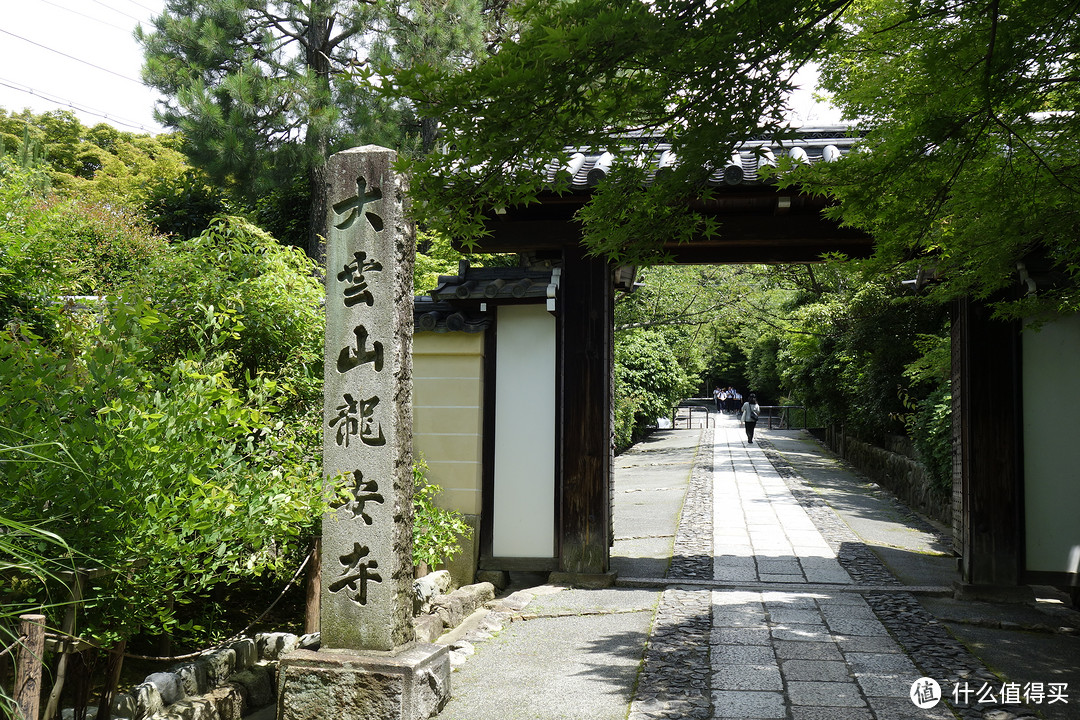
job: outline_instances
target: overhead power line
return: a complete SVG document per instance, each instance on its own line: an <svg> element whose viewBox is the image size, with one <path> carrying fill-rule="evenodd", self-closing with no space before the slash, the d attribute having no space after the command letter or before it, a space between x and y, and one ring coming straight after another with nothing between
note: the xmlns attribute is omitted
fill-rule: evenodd
<svg viewBox="0 0 1080 720"><path fill-rule="evenodd" d="M159 11L147 6L140 3L135 0L126 0L130 3L148 11L148 12L155 13Z"/></svg>
<svg viewBox="0 0 1080 720"><path fill-rule="evenodd" d="M118 9L105 3L100 0L92 0L92 2L105 8L112 11L134 20L137 22L141 22L140 18Z"/></svg>
<svg viewBox="0 0 1080 720"><path fill-rule="evenodd" d="M100 18L89 15L68 7L55 3L50 0L38 0L40 2L101 24L127 33L131 33L131 28L127 27L123 27L109 22Z"/></svg>
<svg viewBox="0 0 1080 720"><path fill-rule="evenodd" d="M6 30L0 29L0 33L5 34L54 53L109 74L113 75L137 84L143 86L142 81L102 67L95 64L41 44Z"/></svg>
<svg viewBox="0 0 1080 720"><path fill-rule="evenodd" d="M152 129L148 128L142 123L124 118L99 110L87 107L78 103L53 96L49 94L0 77L0 86L6 87L13 90L34 96L63 108L70 108L89 115L102 118L116 124L150 133L156 132Z"/></svg>

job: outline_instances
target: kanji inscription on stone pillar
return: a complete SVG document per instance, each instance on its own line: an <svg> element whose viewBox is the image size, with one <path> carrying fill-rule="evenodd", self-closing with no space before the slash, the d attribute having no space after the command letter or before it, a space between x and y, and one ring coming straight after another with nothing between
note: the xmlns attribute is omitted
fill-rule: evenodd
<svg viewBox="0 0 1080 720"><path fill-rule="evenodd" d="M324 478L345 489L346 499L323 518L321 640L323 649L391 651L412 641L412 568L411 377L413 236L404 214L405 181L392 170L395 152L379 147L367 146L337 153L328 162L329 235L326 240L327 276L324 411Z"/></svg>

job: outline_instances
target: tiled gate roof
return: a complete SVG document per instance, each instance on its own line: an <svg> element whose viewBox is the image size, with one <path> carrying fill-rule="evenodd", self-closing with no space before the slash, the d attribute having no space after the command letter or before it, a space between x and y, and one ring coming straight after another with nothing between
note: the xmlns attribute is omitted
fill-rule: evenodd
<svg viewBox="0 0 1080 720"><path fill-rule="evenodd" d="M782 157L789 157L797 162L812 163L834 161L848 152L859 138L845 126L799 129L793 138L780 142L774 142L766 138L755 138L742 143L723 167L715 169L709 177L708 184L715 187L762 184L761 169L767 165L775 166ZM571 173L571 188L580 190L595 186L610 170L616 159L615 153L587 148L571 148L570 163L562 168ZM671 144L656 137L627 138L619 155L641 156L639 161L647 163L650 180L655 178L656 174L679 163L679 159L671 149ZM560 167L553 163L547 167L547 180L552 183Z"/></svg>

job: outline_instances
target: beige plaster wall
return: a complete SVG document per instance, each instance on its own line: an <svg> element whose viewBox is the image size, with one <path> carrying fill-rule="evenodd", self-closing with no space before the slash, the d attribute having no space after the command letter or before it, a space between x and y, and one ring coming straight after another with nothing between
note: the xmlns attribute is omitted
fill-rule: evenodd
<svg viewBox="0 0 1080 720"><path fill-rule="evenodd" d="M479 523L482 504L483 355L484 351L483 334L422 332L414 334L413 355L413 390L414 452L429 464L428 480L444 488L436 502L443 508L460 511L473 529L472 537L463 541L463 551L448 564L455 586L473 583L479 555Z"/></svg>
<svg viewBox="0 0 1080 720"><path fill-rule="evenodd" d="M438 500L441 506L470 515L479 515L481 511L481 479L483 411L483 333L424 333L414 334L413 357L414 391L414 452L423 456L429 466L429 480L444 489Z"/></svg>

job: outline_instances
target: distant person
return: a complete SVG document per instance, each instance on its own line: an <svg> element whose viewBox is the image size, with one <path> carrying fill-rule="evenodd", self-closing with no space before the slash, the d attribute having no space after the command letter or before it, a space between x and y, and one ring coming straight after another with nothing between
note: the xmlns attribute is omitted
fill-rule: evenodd
<svg viewBox="0 0 1080 720"><path fill-rule="evenodd" d="M753 439L755 427L760 413L760 407L757 402L756 395L752 392L746 401L742 406L740 413L740 418L744 422L748 443L753 444Z"/></svg>
<svg viewBox="0 0 1080 720"><path fill-rule="evenodd" d="M728 411L733 414L736 413L741 406L742 396L737 390L732 387L729 390L728 394L730 399L729 404Z"/></svg>
<svg viewBox="0 0 1080 720"><path fill-rule="evenodd" d="M714 390L712 394L716 410L718 413L722 410L723 394L718 385Z"/></svg>

